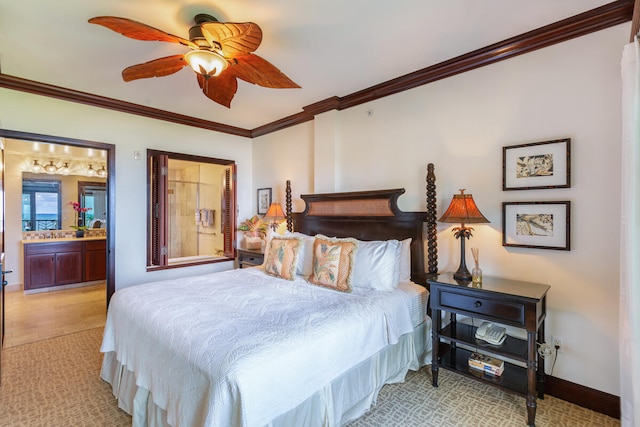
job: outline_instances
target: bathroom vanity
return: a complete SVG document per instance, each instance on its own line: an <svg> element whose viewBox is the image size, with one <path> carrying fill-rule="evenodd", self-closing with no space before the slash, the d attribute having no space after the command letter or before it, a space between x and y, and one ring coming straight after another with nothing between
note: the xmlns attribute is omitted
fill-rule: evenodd
<svg viewBox="0 0 640 427"><path fill-rule="evenodd" d="M24 288L25 292L46 288L76 284L106 279L106 237L85 237L83 238L57 238L42 240L23 240L24 254Z"/></svg>

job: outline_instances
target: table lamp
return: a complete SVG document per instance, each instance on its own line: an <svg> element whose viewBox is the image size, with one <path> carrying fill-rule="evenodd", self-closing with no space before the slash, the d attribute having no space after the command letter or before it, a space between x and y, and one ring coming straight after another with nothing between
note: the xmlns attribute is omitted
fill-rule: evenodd
<svg viewBox="0 0 640 427"><path fill-rule="evenodd" d="M466 266L465 257L465 239L469 239L472 235L473 228L464 226L465 224L474 223L489 223L490 221L485 218L479 210L476 205L471 194L464 194L465 189L460 189L460 194L455 194L448 208L439 220L439 222L448 223L460 223L462 226L453 228L454 235L456 239L461 239L461 249L460 264L458 270L453 274L454 279L462 281L471 281L472 277Z"/></svg>
<svg viewBox="0 0 640 427"><path fill-rule="evenodd" d="M280 222L286 218L280 203L271 203L271 204L266 213L264 217L265 220L272 220L270 226L275 233L278 227Z"/></svg>

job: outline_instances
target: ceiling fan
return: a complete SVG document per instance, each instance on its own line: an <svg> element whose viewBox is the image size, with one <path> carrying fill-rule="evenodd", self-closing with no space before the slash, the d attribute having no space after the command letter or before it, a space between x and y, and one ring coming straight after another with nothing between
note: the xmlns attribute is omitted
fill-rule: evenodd
<svg viewBox="0 0 640 427"><path fill-rule="evenodd" d="M199 14L194 17L195 25L190 28L188 40L127 18L104 16L91 18L88 22L106 27L127 37L139 40L179 43L192 49L184 54L174 55L127 67L122 71L122 77L126 82L142 78L161 77L176 73L188 64L196 73L199 85L205 95L212 100L229 108L238 86L237 77L247 82L270 88L296 88L300 87L277 68L266 60L257 55L250 53L257 49L262 39L262 31L258 25L252 22L241 23L219 22L215 17L205 14Z"/></svg>

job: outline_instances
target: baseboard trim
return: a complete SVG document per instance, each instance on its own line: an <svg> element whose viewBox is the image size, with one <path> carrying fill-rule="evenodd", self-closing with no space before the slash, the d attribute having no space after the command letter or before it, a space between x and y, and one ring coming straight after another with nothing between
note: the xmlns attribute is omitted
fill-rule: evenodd
<svg viewBox="0 0 640 427"><path fill-rule="evenodd" d="M53 292L63 290L92 286L100 284L105 284L105 280L97 280L93 281L89 281L65 285L60 285L42 288L31 289L29 290L25 290L23 294L27 295L48 292Z"/></svg>
<svg viewBox="0 0 640 427"><path fill-rule="evenodd" d="M545 392L550 395L585 408L601 413L620 420L620 397L607 393L551 376L546 376Z"/></svg>
<svg viewBox="0 0 640 427"><path fill-rule="evenodd" d="M23 284L19 283L20 284L15 284L5 285L5 290L6 292L10 292L23 291Z"/></svg>

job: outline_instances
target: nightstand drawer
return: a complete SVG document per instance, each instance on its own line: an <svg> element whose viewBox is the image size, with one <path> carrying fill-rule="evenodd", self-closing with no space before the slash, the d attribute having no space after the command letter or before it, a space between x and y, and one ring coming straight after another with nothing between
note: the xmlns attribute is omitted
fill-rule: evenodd
<svg viewBox="0 0 640 427"><path fill-rule="evenodd" d="M504 299L500 300L496 300L484 297L478 297L471 295L465 295L458 293L445 291L443 290L439 292L439 307L445 310L459 312L464 312L471 316L478 315L493 318L498 318L504 321L508 321L518 325L525 326L525 307L523 303L505 301Z"/></svg>
<svg viewBox="0 0 640 427"><path fill-rule="evenodd" d="M249 255L244 255L240 257L240 261L244 263L252 264L257 265L261 265L263 262L263 256Z"/></svg>
<svg viewBox="0 0 640 427"><path fill-rule="evenodd" d="M263 264L264 259L264 255L261 250L238 249L238 264L239 268L258 266Z"/></svg>

